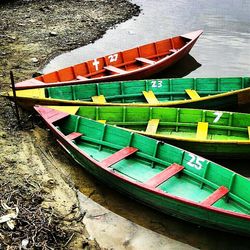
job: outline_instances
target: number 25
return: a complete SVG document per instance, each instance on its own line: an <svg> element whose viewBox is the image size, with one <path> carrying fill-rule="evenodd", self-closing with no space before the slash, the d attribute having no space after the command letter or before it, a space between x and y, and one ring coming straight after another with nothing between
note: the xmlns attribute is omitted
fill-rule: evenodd
<svg viewBox="0 0 250 250"><path fill-rule="evenodd" d="M189 162L187 164L192 167L197 168L195 169L200 170L202 167L202 162L203 162L206 160L201 157L195 155L191 153L189 153L189 155L191 158Z"/></svg>

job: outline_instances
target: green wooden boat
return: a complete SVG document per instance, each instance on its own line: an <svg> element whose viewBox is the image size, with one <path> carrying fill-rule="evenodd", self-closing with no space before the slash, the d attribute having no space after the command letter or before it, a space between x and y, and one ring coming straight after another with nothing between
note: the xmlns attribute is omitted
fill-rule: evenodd
<svg viewBox="0 0 250 250"><path fill-rule="evenodd" d="M118 82L86 84L35 89L22 90L16 91L17 101L21 106L31 109L35 104L50 105L101 105L110 106L114 105L131 106L170 106L209 109L232 110L249 108L250 100L250 77L230 77L226 78L191 78L169 79L146 80ZM2 95L12 97L12 93Z"/></svg>
<svg viewBox="0 0 250 250"><path fill-rule="evenodd" d="M166 141L177 146L184 148L201 155L223 158L250 158L250 114L221 111L202 110L196 109L157 107L128 107L114 106L110 107L100 106L53 106L53 108L62 111L67 112L121 127L126 128L132 131Z"/></svg>
<svg viewBox="0 0 250 250"><path fill-rule="evenodd" d="M55 134L59 141L70 155L88 171L101 181L135 199L159 210L185 220L205 226L242 234L250 236L250 180L213 162L192 153L148 137L89 119L41 106L35 106L36 110L42 117L51 131Z"/></svg>

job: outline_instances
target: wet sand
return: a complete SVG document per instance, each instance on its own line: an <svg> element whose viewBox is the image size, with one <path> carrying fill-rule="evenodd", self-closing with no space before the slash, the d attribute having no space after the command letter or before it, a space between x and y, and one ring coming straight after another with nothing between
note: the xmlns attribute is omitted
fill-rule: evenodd
<svg viewBox="0 0 250 250"><path fill-rule="evenodd" d="M13 106L1 97L0 102L1 107L0 112L0 200L1 204L7 204L0 207L0 219L8 213L8 209L13 212L18 211L17 219L13 220L14 226L14 231L10 228L10 224L0 223L0 249L18 249L26 246L30 249L36 247L44 249L101 249L99 245L88 233L81 219L85 215L80 210L79 201L77 197L75 186L65 168L70 165L72 161L66 160L57 153L58 145L49 145L52 139L40 120L33 119L33 114L20 111L21 117L21 126L18 125L14 112ZM15 82L29 78L53 57L64 52L90 43L101 37L109 28L134 16L139 14L139 7L125 0L105 0L93 1L61 0L57 1L49 0L40 1L32 0L15 0L11 1L0 1L0 75L1 91L9 90L9 71L13 69Z"/></svg>

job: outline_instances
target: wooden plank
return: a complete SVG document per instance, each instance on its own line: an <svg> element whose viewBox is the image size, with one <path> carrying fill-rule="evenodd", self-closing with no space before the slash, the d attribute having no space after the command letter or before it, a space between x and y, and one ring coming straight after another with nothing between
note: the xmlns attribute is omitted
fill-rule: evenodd
<svg viewBox="0 0 250 250"><path fill-rule="evenodd" d="M46 106L52 109L58 110L59 111L66 112L66 113L75 115L77 112L79 108L79 106Z"/></svg>
<svg viewBox="0 0 250 250"><path fill-rule="evenodd" d="M227 194L229 191L226 187L222 186L220 187L211 194L208 198L201 202L201 205L207 206L211 206L212 205L217 201Z"/></svg>
<svg viewBox="0 0 250 250"><path fill-rule="evenodd" d="M200 97L196 90L189 89L185 89L186 92L191 99L194 100L200 99Z"/></svg>
<svg viewBox="0 0 250 250"><path fill-rule="evenodd" d="M196 135L196 139L203 140L207 139L208 129L208 122L198 122L197 130Z"/></svg>
<svg viewBox="0 0 250 250"><path fill-rule="evenodd" d="M96 120L99 122L105 124L106 122L106 120Z"/></svg>
<svg viewBox="0 0 250 250"><path fill-rule="evenodd" d="M48 85L44 82L38 80L34 78L28 80L24 80L26 81L16 83L15 86L16 88L29 87L33 87L37 85L41 86L46 85L44 86Z"/></svg>
<svg viewBox="0 0 250 250"><path fill-rule="evenodd" d="M67 113L62 112L55 110L52 111L51 109L51 113L50 111L47 117L47 121L50 123L53 123L64 118L69 116L69 114Z"/></svg>
<svg viewBox="0 0 250 250"><path fill-rule="evenodd" d="M147 127L145 132L147 133L154 134L158 131L157 130L159 123L160 120L158 119L152 119L148 121Z"/></svg>
<svg viewBox="0 0 250 250"><path fill-rule="evenodd" d="M149 104L155 104L159 103L159 102L154 93L152 92L154 91L149 90L151 91L143 91L143 94Z"/></svg>
<svg viewBox="0 0 250 250"><path fill-rule="evenodd" d="M43 118L46 122L51 123L52 123L61 119L68 117L70 115L67 113L63 112L49 108L41 106L34 106L34 108Z"/></svg>
<svg viewBox="0 0 250 250"><path fill-rule="evenodd" d="M120 74L128 73L124 70L116 67L115 67L111 65L103 67L107 70Z"/></svg>
<svg viewBox="0 0 250 250"><path fill-rule="evenodd" d="M85 80L90 79L85 77L84 77L80 75L79 75L75 77L77 78L75 79L80 80Z"/></svg>
<svg viewBox="0 0 250 250"><path fill-rule="evenodd" d="M152 60L142 57L139 57L135 58L136 60L137 61L145 63L152 65L154 65L156 62Z"/></svg>
<svg viewBox="0 0 250 250"><path fill-rule="evenodd" d="M113 154L107 158L100 162L101 166L107 168L120 161L133 154L138 151L138 149L133 147L126 147Z"/></svg>
<svg viewBox="0 0 250 250"><path fill-rule="evenodd" d="M18 90L16 92L17 97L23 97L40 98L45 98L45 93L44 88L40 88L36 89L32 89ZM11 90L10 96L14 95L13 94L13 93Z"/></svg>
<svg viewBox="0 0 250 250"><path fill-rule="evenodd" d="M100 95L98 96L93 96L91 97L93 102L101 104L106 103L106 99L105 99L104 95Z"/></svg>
<svg viewBox="0 0 250 250"><path fill-rule="evenodd" d="M69 134L65 137L68 138L66 139L73 140L82 136L84 134L77 132L73 132Z"/></svg>
<svg viewBox="0 0 250 250"><path fill-rule="evenodd" d="M179 50L175 49L170 49L169 51L173 53L175 53Z"/></svg>
<svg viewBox="0 0 250 250"><path fill-rule="evenodd" d="M250 126L248 126L248 131L249 141L250 139Z"/></svg>
<svg viewBox="0 0 250 250"><path fill-rule="evenodd" d="M164 170L147 181L145 184L150 186L154 188L158 186L164 182L178 173L184 169L184 167L175 163L174 163Z"/></svg>

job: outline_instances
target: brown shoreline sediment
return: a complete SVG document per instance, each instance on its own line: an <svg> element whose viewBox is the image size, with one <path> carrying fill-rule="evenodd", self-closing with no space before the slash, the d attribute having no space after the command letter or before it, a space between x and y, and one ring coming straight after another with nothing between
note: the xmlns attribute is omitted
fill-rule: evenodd
<svg viewBox="0 0 250 250"><path fill-rule="evenodd" d="M75 187L67 170L68 165L74 165L53 140L47 130L39 128L44 126L38 119L34 124L32 114L21 113L23 128L18 127L13 108L9 102L1 97L0 102L0 144L1 148L0 157L0 218L6 214L19 212L11 221L15 227L11 230L7 223L0 223L0 249L10 247L17 250L23 244L27 243L29 248L40 247L49 247L55 249L101 249L99 245L87 232L81 219L84 215L79 206ZM90 43L101 37L111 27L139 14L141 8L125 0L96 0L92 1L64 0L45 0L41 1L33 0L17 0L13 1L5 1L0 4L0 75L1 91L9 90L9 71L14 70L15 82L29 78L51 58L61 53Z"/></svg>

